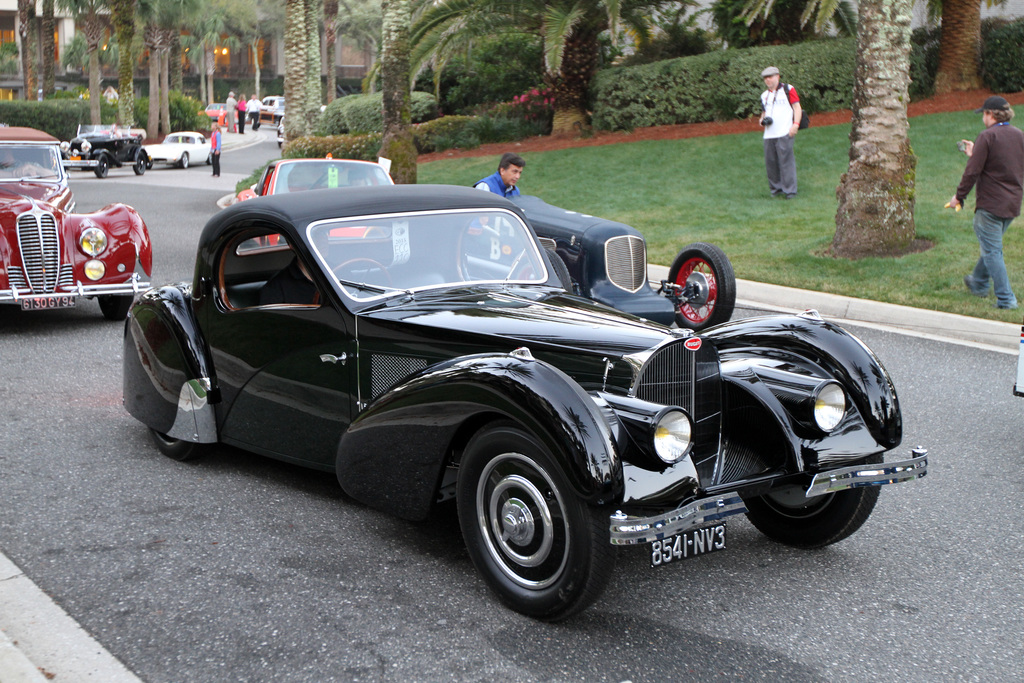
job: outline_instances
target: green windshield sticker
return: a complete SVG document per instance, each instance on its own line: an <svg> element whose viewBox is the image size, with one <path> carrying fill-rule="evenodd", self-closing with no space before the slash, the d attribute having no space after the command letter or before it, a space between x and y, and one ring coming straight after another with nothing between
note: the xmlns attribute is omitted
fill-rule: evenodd
<svg viewBox="0 0 1024 683"><path fill-rule="evenodd" d="M332 166L328 170L328 188L338 188L338 172L337 168Z"/></svg>

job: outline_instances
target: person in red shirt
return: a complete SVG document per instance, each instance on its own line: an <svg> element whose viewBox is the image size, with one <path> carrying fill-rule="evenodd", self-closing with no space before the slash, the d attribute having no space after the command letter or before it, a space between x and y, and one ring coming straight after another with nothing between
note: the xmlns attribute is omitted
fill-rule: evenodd
<svg viewBox="0 0 1024 683"><path fill-rule="evenodd" d="M971 273L963 277L969 292L980 297L986 297L991 286L995 292L997 309L1017 309L1018 303L1010 285L1003 257L1002 239L1011 222L1020 215L1024 190L1024 132L1008 124L1015 114L1007 101L1001 96L988 97L976 112L981 113L985 128L974 142L963 140L959 144L969 159L955 194L947 206L955 209L961 206L972 188L976 187L976 208L972 224L980 245L980 257Z"/></svg>

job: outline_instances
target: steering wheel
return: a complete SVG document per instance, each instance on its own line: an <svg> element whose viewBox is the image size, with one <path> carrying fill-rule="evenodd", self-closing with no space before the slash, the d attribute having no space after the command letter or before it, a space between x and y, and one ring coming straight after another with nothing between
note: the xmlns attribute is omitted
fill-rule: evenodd
<svg viewBox="0 0 1024 683"><path fill-rule="evenodd" d="M469 229L479 229L482 234L488 234L496 238L500 239L500 234L498 230L492 226L488 225L478 225L476 226L467 226L460 229L456 246L457 270L459 277L466 281L472 281L476 279L469 272L469 255L466 248L471 241L466 238L478 236L470 234Z"/></svg>
<svg viewBox="0 0 1024 683"><path fill-rule="evenodd" d="M383 274L386 281L386 286L393 287L393 282L389 272L385 266L376 260L366 257L357 257L346 261L333 268L332 271L338 277L346 280L355 281L366 280L365 276L357 276L355 272L362 272L369 273L377 271ZM352 264L364 263L368 264L369 268L351 268ZM365 284L378 284L371 282L365 282Z"/></svg>

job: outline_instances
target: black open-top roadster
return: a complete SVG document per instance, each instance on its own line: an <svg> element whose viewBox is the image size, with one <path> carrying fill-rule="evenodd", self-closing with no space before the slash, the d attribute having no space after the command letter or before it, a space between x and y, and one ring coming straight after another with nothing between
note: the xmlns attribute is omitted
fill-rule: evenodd
<svg viewBox="0 0 1024 683"><path fill-rule="evenodd" d="M410 520L424 519L436 504L454 500L470 557L487 583L511 608L542 619L563 619L596 600L612 573L617 546L643 545L654 567L726 548L726 517L745 512L758 530L783 543L810 549L839 541L860 528L877 502L880 485L921 477L928 467L924 451L895 462L883 462L884 453L900 445L902 425L896 391L878 360L860 340L814 314L733 321L702 333L665 327L566 292L522 210L502 198L467 188L401 186L341 189L262 197L238 204L213 217L201 235L193 281L151 289L136 302L127 321L124 354L124 403L129 412L149 428L160 451L184 460L217 442L335 473L344 491L361 502Z"/></svg>
<svg viewBox="0 0 1024 683"><path fill-rule="evenodd" d="M98 178L106 178L111 167L131 166L135 175L143 175L152 164L146 151L142 144L143 136L141 132L134 131L127 127L115 125L97 125L81 124L78 128L76 137L60 144L64 157L64 167L70 169L88 169L93 171Z"/></svg>

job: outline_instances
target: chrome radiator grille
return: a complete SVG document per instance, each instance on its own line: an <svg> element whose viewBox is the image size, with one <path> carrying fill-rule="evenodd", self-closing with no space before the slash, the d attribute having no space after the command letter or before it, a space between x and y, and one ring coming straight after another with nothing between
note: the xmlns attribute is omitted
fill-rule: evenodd
<svg viewBox="0 0 1024 683"><path fill-rule="evenodd" d="M17 220L17 229L25 283L35 294L53 293L60 280L60 243L55 219L52 214L31 212L20 215Z"/></svg>
<svg viewBox="0 0 1024 683"><path fill-rule="evenodd" d="M685 340L678 340L658 349L647 361L641 370L634 394L639 398L659 404L679 406L688 412L694 424L694 443L692 457L704 485L709 485L715 476L722 420L722 399L719 363L717 351L711 344L705 342L695 351L685 348Z"/></svg>
<svg viewBox="0 0 1024 683"><path fill-rule="evenodd" d="M646 249L644 240L641 236L633 235L622 235L608 239L605 244L605 259L607 274L612 283L618 287L627 291L633 292L637 291L646 284L647 276Z"/></svg>

